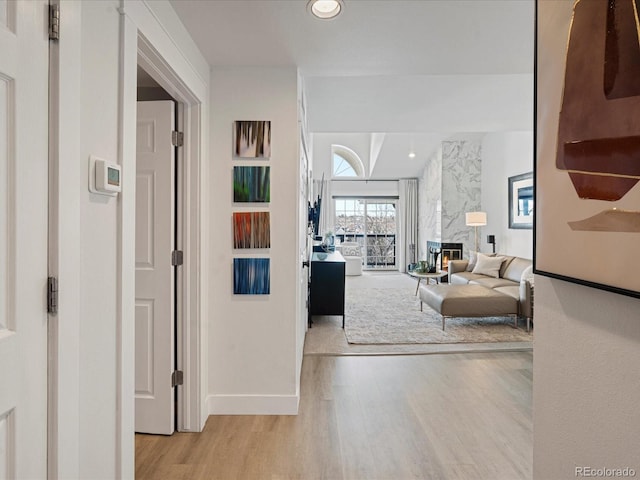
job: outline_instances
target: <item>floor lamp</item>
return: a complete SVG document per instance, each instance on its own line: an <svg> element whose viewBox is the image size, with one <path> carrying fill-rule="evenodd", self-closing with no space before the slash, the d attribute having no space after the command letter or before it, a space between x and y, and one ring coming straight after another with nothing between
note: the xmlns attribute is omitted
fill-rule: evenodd
<svg viewBox="0 0 640 480"><path fill-rule="evenodd" d="M478 226L483 226L487 225L487 216L486 212L468 212L465 214L466 222L466 226L473 226L475 230L475 251L478 252L478 234L477 232Z"/></svg>

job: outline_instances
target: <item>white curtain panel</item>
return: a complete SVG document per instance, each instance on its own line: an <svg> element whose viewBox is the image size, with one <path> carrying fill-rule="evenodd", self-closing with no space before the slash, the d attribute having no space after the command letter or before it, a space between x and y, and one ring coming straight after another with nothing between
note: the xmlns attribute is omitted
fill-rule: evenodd
<svg viewBox="0 0 640 480"><path fill-rule="evenodd" d="M418 179L401 179L399 182L399 202L397 216L398 220L398 240L397 244L398 252L398 266L400 272L405 272L408 264L416 261L418 248L417 242L418 238L418 232L417 228L418 222ZM414 245L414 252L412 257L411 245Z"/></svg>
<svg viewBox="0 0 640 480"><path fill-rule="evenodd" d="M320 214L318 235L324 236L326 232L330 230L333 231L335 227L333 211L334 210L333 201L331 194L331 180L314 180L313 185L314 189L313 194L313 201L317 201L318 195L322 195L322 202Z"/></svg>

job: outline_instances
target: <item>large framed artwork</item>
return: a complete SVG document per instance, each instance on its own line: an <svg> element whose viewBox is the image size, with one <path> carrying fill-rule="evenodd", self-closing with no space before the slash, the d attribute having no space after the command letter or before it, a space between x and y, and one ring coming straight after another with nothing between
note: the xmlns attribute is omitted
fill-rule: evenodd
<svg viewBox="0 0 640 480"><path fill-rule="evenodd" d="M536 96L535 239L534 264L536 273L640 298L639 251L640 242L640 59L638 15L635 11L637 0L560 2L536 0Z"/></svg>

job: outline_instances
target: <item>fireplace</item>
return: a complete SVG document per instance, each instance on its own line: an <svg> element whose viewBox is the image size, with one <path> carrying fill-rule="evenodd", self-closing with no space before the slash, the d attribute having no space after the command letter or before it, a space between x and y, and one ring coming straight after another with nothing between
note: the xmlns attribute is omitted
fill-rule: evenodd
<svg viewBox="0 0 640 480"><path fill-rule="evenodd" d="M463 245L462 243L447 243L432 241L427 241L427 264L430 270L441 270L446 271L448 267L448 262L451 260L457 260L462 259Z"/></svg>

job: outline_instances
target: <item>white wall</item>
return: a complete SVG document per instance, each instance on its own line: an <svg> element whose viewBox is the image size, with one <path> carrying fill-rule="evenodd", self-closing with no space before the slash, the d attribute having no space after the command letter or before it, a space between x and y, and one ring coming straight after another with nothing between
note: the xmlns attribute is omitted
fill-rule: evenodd
<svg viewBox="0 0 640 480"><path fill-rule="evenodd" d="M76 186L80 200L80 289L78 297L80 302L79 345L79 478L116 478L116 466L116 381L117 253L117 213L118 199L90 194L87 189L88 159L91 154L110 161L118 161L118 101L119 25L118 0L93 2L83 2L81 12L81 33L83 46L81 50L80 129L78 136L80 140L80 155L77 160L80 171L80 184Z"/></svg>
<svg viewBox="0 0 640 480"><path fill-rule="evenodd" d="M638 366L640 362L640 300L544 277L537 275L536 279L533 401L534 409L534 479L576 479L575 467L608 468L632 468L640 475L640 451L639 447L640 417L637 403L640 393ZM573 2L542 1L539 5L540 50L539 65L557 65L566 51L556 46L567 40ZM557 90L562 86L561 69L554 68L555 77L542 70L538 85L539 111L557 111L558 105L549 98L559 98ZM538 152L554 151L558 117L552 122L540 122L538 132ZM628 268L620 275L635 275L639 265L636 251L621 252L628 260ZM545 186L537 185L538 191Z"/></svg>
<svg viewBox="0 0 640 480"><path fill-rule="evenodd" d="M640 397L640 384L638 370L640 363L640 300L536 275L535 283L534 398L534 478L542 480L551 479L574 479L576 466L617 468L632 467L640 476L640 452L639 445L640 417L637 404Z"/></svg>
<svg viewBox="0 0 640 480"><path fill-rule="evenodd" d="M492 234L496 236L496 252L532 259L533 255L533 231L524 229L508 229L508 178L512 176L533 171L533 133L527 131L517 132L489 133L484 138L482 142L482 209L487 212L487 226L482 228L482 235L479 240L482 251L491 251L491 246L486 243L486 236Z"/></svg>
<svg viewBox="0 0 640 480"><path fill-rule="evenodd" d="M210 248L211 256L211 276L209 332L209 413L214 414L296 414L298 401L296 371L296 303L297 281L302 270L298 260L298 227L296 208L299 198L299 149L297 95L297 69L291 68L215 68L211 72L211 149L210 204L212 231ZM234 120L270 120L272 128L272 159L252 162L232 159L232 128ZM232 212L258 210L271 212L271 248L267 251L256 250L248 253L232 249ZM271 167L271 204L258 207L233 204L232 175L234 165L267 165ZM233 295L233 257L267 257L271 259L271 294L263 296Z"/></svg>

